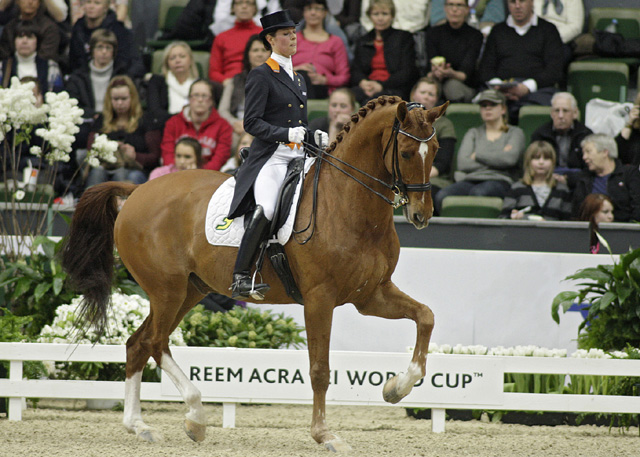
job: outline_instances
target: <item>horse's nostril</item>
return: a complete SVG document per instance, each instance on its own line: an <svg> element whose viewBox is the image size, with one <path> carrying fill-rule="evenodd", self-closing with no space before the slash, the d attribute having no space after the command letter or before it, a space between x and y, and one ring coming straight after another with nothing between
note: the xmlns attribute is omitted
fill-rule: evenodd
<svg viewBox="0 0 640 457"><path fill-rule="evenodd" d="M414 213L413 218L415 222L420 224L424 223L425 220L422 214L420 213Z"/></svg>

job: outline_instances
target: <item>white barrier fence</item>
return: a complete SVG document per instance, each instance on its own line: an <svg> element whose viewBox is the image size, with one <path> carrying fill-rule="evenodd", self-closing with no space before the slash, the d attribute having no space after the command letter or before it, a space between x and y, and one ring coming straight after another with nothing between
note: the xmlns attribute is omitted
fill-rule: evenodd
<svg viewBox="0 0 640 457"><path fill-rule="evenodd" d="M427 375L398 406L432 409L432 431L445 432L445 409L472 409L618 413L640 413L640 397L593 395L507 393L503 391L504 373L627 376L640 376L640 360L585 359L431 354L428 359ZM235 427L235 403L273 403L312 404L312 391L308 374L307 351L217 348L175 347L171 349L175 360L199 389L205 402L219 402L223 404L223 427ZM124 382L45 380L23 380L23 361L125 362L125 346L108 346L20 343L0 343L0 360L10 360L9 379L0 379L0 397L9 397L9 420L22 420L22 398L124 399ZM331 353L331 383L327 395L327 403L341 405L389 405L382 400L382 388L387 378L407 369L411 356L407 353L336 352ZM180 394L165 375L161 383L142 383L141 400L160 401L181 401Z"/></svg>

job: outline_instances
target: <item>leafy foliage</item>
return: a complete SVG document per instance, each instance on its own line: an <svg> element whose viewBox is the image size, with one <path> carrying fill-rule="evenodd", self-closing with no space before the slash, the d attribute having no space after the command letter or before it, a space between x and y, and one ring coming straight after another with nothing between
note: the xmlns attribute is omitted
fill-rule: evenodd
<svg viewBox="0 0 640 457"><path fill-rule="evenodd" d="M214 313L205 309L202 305L198 305L186 315L183 321L180 325L183 331L184 339L188 346L219 347L264 348L276 348L300 347L305 343L305 339L299 334L305 330L290 317L285 318L283 313L274 315L268 310L262 311L252 308L243 308L237 307L225 313L218 312Z"/></svg>
<svg viewBox="0 0 640 457"><path fill-rule="evenodd" d="M564 279L567 280L581 281L578 285L582 287L577 291L567 291L559 293L554 299L552 305L552 318L559 323L559 310L567 311L573 303L589 303L589 310L587 318L579 327L578 344L582 349L597 348L608 350L621 350L629 345L640 348L640 248L621 254L618 262L611 265L599 265L594 268L582 269Z"/></svg>
<svg viewBox="0 0 640 457"><path fill-rule="evenodd" d="M67 275L63 270L58 257L62 244L62 240L56 242L44 236L38 236L33 239L32 254L28 257L13 261L8 259L4 263L5 269L0 274L0 315L8 311L17 316L33 316L24 329L27 335L31 337L37 336L42 328L53 321L57 307L61 305L70 303L77 294L68 286ZM138 285L130 279L127 270L119 261L115 266L114 285L124 293L147 296Z"/></svg>

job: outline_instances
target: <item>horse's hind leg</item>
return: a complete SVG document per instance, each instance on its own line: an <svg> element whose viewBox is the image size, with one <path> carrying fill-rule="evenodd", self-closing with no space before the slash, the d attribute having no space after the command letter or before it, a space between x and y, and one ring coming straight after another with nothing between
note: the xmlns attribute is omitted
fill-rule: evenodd
<svg viewBox="0 0 640 457"><path fill-rule="evenodd" d="M365 303L353 303L361 314L370 315L392 319L409 318L416 322L417 330L416 342L411 363L406 373L401 373L393 377L386 382L383 391L384 400L390 403L396 403L409 394L415 384L426 375L426 361L430 339L434 324L434 316L430 308L416 301L398 289L396 285L389 281L380 285Z"/></svg>
<svg viewBox="0 0 640 457"><path fill-rule="evenodd" d="M326 392L328 388L330 379L329 358L330 336L331 330L333 309L320 307L306 302L305 307L305 320L310 366L310 375L313 392L313 412L311 430L311 434L315 441L323 445L328 449L335 452L352 450L349 445L328 429L325 418Z"/></svg>
<svg viewBox="0 0 640 457"><path fill-rule="evenodd" d="M171 356L168 345L169 335L178 325L184 316L203 296L189 284L186 297L175 297L176 293L170 294L165 289L162 301L151 296L152 309L150 314L142 325L127 342L127 377L125 385L125 408L123 422L126 428L143 440L154 442L161 439L160 433L145 424L141 417L140 396L140 389L143 370L150 356L154 358L158 364L173 381L190 409L186 415L185 428L187 435L195 441L202 441L205 436L206 419L201 401L201 394L180 369ZM171 308L171 303L180 303L182 300L182 305ZM163 305L162 309L159 304Z"/></svg>

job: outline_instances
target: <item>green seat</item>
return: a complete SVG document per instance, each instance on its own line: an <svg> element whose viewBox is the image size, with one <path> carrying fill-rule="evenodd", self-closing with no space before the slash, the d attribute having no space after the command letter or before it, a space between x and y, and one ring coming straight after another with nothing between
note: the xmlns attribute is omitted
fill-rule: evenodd
<svg viewBox="0 0 640 457"><path fill-rule="evenodd" d="M519 117L518 126L524 131L526 144L530 144L532 134L538 127L551 120L550 114L551 110L551 106L530 105L522 106L519 112Z"/></svg>
<svg viewBox="0 0 640 457"><path fill-rule="evenodd" d="M589 34L596 30L605 30L611 23L613 18L618 21L617 28L617 32L628 39L636 39L640 38L640 8L595 7L589 11L588 28ZM640 56L636 57L598 57L586 59L586 61L597 62L613 62L624 63L632 68L637 68L640 63Z"/></svg>
<svg viewBox="0 0 640 457"><path fill-rule="evenodd" d="M593 98L599 98L622 103L626 102L629 79L629 69L627 65L617 62L599 62L577 61L570 64L568 71L568 91L572 93L577 99L579 108L581 113L585 113L585 107L587 102Z"/></svg>
<svg viewBox="0 0 640 457"><path fill-rule="evenodd" d="M307 113L308 121L310 122L315 119L328 116L328 112L329 102L328 98L326 99L309 99L307 102Z"/></svg>
<svg viewBox="0 0 640 457"><path fill-rule="evenodd" d="M171 32L175 26L181 14L188 2L188 0L161 0L159 8L158 31L158 36ZM158 49L163 49L174 40L167 40L158 39L154 40L148 40L145 45L153 50ZM203 49L206 43L206 40L189 40L191 41L186 41L192 49Z"/></svg>
<svg viewBox="0 0 640 457"><path fill-rule="evenodd" d="M204 78L208 78L210 53L206 51L192 51L199 77ZM152 57L151 72L154 74L162 74L162 61L164 49L158 49L153 52Z"/></svg>
<svg viewBox="0 0 640 457"><path fill-rule="evenodd" d="M603 30L611 24L612 19L618 20L617 31L626 38L640 38L640 8L627 8L605 7L594 7L589 11L588 30L590 32L597 30Z"/></svg>
<svg viewBox="0 0 640 457"><path fill-rule="evenodd" d="M449 196L444 198L442 205L441 217L481 218L497 218L502 209L502 199L498 197L470 196Z"/></svg>
<svg viewBox="0 0 640 457"><path fill-rule="evenodd" d="M445 116L451 120L454 126L457 141L456 142L455 151L456 153L466 133L470 128L480 126L483 122L480 113L480 108L478 104L466 103L453 103L448 106Z"/></svg>

